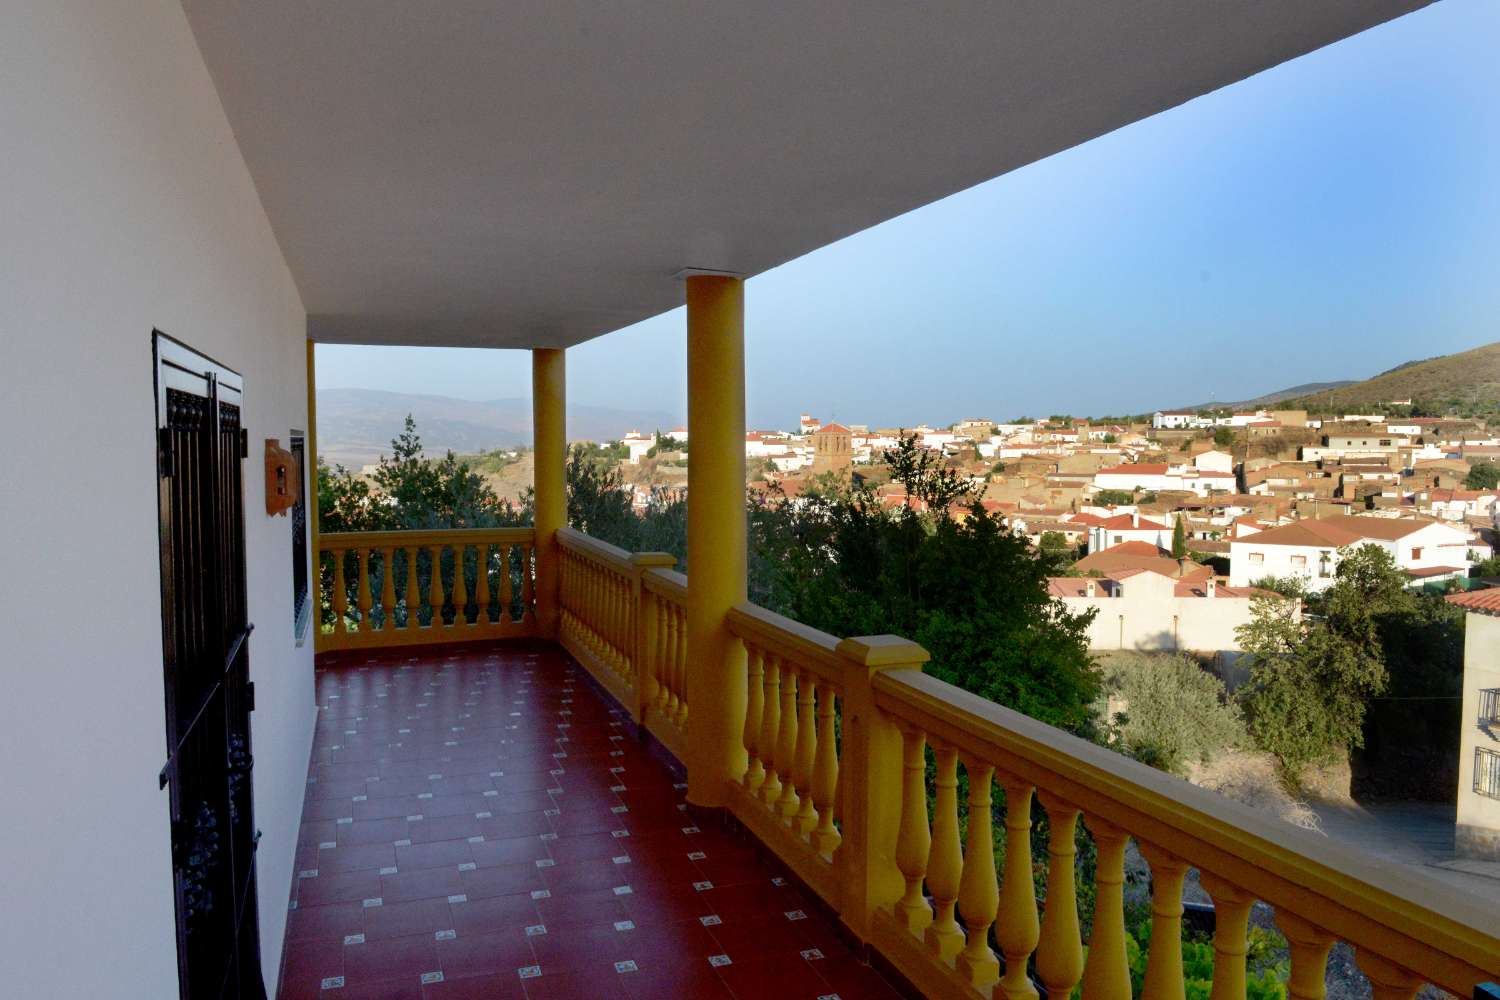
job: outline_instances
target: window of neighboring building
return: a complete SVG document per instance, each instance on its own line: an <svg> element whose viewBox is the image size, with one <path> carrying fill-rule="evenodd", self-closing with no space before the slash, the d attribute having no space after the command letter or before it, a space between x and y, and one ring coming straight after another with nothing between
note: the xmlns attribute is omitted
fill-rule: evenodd
<svg viewBox="0 0 1500 1000"><path fill-rule="evenodd" d="M1413 547L1411 551L1411 559L1416 560L1421 559L1423 550L1422 547Z"/></svg>
<svg viewBox="0 0 1500 1000"><path fill-rule="evenodd" d="M1291 565L1295 567L1305 567L1307 562L1305 555L1295 555L1291 557Z"/></svg>
<svg viewBox="0 0 1500 1000"><path fill-rule="evenodd" d="M1253 552L1249 554L1249 561L1254 564L1262 564L1264 561L1264 557L1263 553Z"/></svg>
<svg viewBox="0 0 1500 1000"><path fill-rule="evenodd" d="M1117 544L1123 543L1123 536L1117 534L1114 538L1114 542Z"/></svg>

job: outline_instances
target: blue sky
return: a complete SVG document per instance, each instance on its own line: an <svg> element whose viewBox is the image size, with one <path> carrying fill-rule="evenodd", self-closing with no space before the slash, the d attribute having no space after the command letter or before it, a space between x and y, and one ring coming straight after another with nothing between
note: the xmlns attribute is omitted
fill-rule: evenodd
<svg viewBox="0 0 1500 1000"><path fill-rule="evenodd" d="M1248 397L1302 382L1366 377L1399 363L1500 340L1500 4L1493 0L1444 0L1423 10L840 241L751 280L747 287L747 390L751 427L788 427L803 410L825 419L888 425L1056 413L1101 414ZM319 346L319 388L354 386L485 399L529 395L529 359L523 352L327 346ZM569 351L571 402L685 413L684 317L677 309Z"/></svg>

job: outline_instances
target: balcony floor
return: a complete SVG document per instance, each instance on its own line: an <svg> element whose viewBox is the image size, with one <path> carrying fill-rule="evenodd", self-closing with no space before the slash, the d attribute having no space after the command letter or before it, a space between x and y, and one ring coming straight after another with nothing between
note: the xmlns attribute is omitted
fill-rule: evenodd
<svg viewBox="0 0 1500 1000"><path fill-rule="evenodd" d="M279 996L283 999L556 998L885 998L899 995L846 946L833 922L756 843L727 829L692 826L680 773L636 739L627 714L595 688L583 669L551 644L501 643L319 656L316 685L320 710L302 824Z"/></svg>

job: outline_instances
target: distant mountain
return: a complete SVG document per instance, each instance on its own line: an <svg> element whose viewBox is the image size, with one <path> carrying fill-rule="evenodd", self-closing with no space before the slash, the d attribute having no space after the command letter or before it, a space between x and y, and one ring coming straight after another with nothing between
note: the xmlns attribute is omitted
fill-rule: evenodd
<svg viewBox="0 0 1500 1000"><path fill-rule="evenodd" d="M1462 404L1494 404L1500 400L1500 342L1458 353L1405 363L1372 378L1329 390L1315 389L1286 402L1290 407L1326 410L1351 410L1367 404L1388 403L1400 399L1411 399L1441 408L1453 401Z"/></svg>
<svg viewBox="0 0 1500 1000"><path fill-rule="evenodd" d="M1353 380L1307 383L1272 392L1250 399L1230 402L1222 401L1196 404L1177 408L1183 410L1216 409L1231 409L1242 410L1268 407L1285 401L1356 384Z"/></svg>
<svg viewBox="0 0 1500 1000"><path fill-rule="evenodd" d="M412 414L427 454L440 457L447 449L462 453L531 444L532 436L531 399L468 400L436 395L419 395L364 389L322 389L317 396L318 452L330 464L341 464L356 470L390 452L390 441L401 432L406 414ZM633 428L646 432L675 427L678 421L670 413L569 404L567 433L570 440L615 440Z"/></svg>

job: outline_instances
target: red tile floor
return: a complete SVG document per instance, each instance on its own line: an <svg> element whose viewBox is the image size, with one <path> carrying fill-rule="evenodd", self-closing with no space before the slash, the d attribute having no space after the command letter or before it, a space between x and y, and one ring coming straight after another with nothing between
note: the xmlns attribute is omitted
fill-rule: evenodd
<svg viewBox="0 0 1500 1000"><path fill-rule="evenodd" d="M511 643L321 656L316 681L320 710L305 801L279 994L281 1000L540 998L886 998L900 996L844 943L832 920L757 843L719 824L698 828L685 810L683 777L638 740L624 711L595 688L582 669L554 645Z"/></svg>

